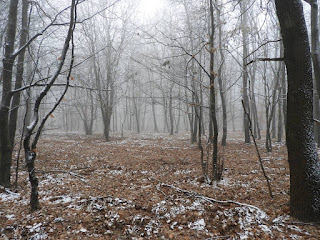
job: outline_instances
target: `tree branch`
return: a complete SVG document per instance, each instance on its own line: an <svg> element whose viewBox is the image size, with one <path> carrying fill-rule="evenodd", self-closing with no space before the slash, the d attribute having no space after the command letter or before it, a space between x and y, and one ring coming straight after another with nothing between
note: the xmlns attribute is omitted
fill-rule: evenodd
<svg viewBox="0 0 320 240"><path fill-rule="evenodd" d="M255 59L254 59L247 63L246 66L247 66L255 62L260 61L284 61L284 58L257 58Z"/></svg>

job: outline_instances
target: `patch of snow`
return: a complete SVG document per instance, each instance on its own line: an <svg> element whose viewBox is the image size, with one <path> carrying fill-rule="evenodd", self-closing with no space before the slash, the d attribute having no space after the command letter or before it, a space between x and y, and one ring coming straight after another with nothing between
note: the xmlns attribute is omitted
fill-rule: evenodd
<svg viewBox="0 0 320 240"><path fill-rule="evenodd" d="M12 214L4 216L9 220L14 220L15 219L15 215Z"/></svg>
<svg viewBox="0 0 320 240"><path fill-rule="evenodd" d="M40 240L49 239L49 235L48 237L47 233L43 232L39 233L37 233L30 237L29 239L32 240Z"/></svg>
<svg viewBox="0 0 320 240"><path fill-rule="evenodd" d="M155 205L152 209L152 213L153 211L156 215L160 216L164 216L166 213L168 209L167 209L166 205L166 201L162 201L159 203L155 204Z"/></svg>
<svg viewBox="0 0 320 240"><path fill-rule="evenodd" d="M190 229L198 230L199 231L204 230L206 225L204 219L201 219L193 223L189 223L188 226Z"/></svg>
<svg viewBox="0 0 320 240"><path fill-rule="evenodd" d="M63 181L64 176L62 174L58 174L55 176L49 175L45 175L45 178L47 179L41 179L40 183L39 181L40 186L43 185L64 185L65 183L64 179Z"/></svg>
<svg viewBox="0 0 320 240"><path fill-rule="evenodd" d="M173 222L170 227L171 230L172 228L172 231L177 224L177 222Z"/></svg>
<svg viewBox="0 0 320 240"><path fill-rule="evenodd" d="M0 201L6 202L11 201L13 201L19 199L21 195L19 194L21 193L17 193L11 192L12 191L6 189L5 191L6 191L5 193L1 193L0 196Z"/></svg>
<svg viewBox="0 0 320 240"><path fill-rule="evenodd" d="M272 237L273 236L272 231L267 225L263 224L259 225L259 226L263 232L264 232L268 235Z"/></svg>
<svg viewBox="0 0 320 240"><path fill-rule="evenodd" d="M108 211L105 215L106 221L108 225L108 226L112 226L113 225L115 221L117 221L120 217L118 213L114 211Z"/></svg>
<svg viewBox="0 0 320 240"><path fill-rule="evenodd" d="M184 205L181 205L177 206L173 206L170 210L170 214L173 218L174 217L179 214L185 213L186 209Z"/></svg>
<svg viewBox="0 0 320 240"><path fill-rule="evenodd" d="M175 172L174 171L174 175L183 175L192 173L192 171L190 170L179 170Z"/></svg>
<svg viewBox="0 0 320 240"><path fill-rule="evenodd" d="M292 234L288 236L290 236L290 239L294 239L292 240L299 239L304 239L302 237L297 235Z"/></svg>
<svg viewBox="0 0 320 240"><path fill-rule="evenodd" d="M142 174L150 174L150 172L151 171L143 170L139 172Z"/></svg>
<svg viewBox="0 0 320 240"><path fill-rule="evenodd" d="M108 174L113 175L123 175L123 170L111 170L111 172L110 170Z"/></svg>
<svg viewBox="0 0 320 240"><path fill-rule="evenodd" d="M153 232L153 234L157 234L159 231L160 223L158 221L152 220L145 226L145 228L144 229L147 235L150 236Z"/></svg>
<svg viewBox="0 0 320 240"><path fill-rule="evenodd" d="M284 221L289 220L290 217L288 216L280 216L276 218L271 222L274 224L280 225L284 226Z"/></svg>
<svg viewBox="0 0 320 240"><path fill-rule="evenodd" d="M204 209L204 207L202 203L202 200L198 199L196 199L188 209L193 210L203 211Z"/></svg>
<svg viewBox="0 0 320 240"><path fill-rule="evenodd" d="M302 230L298 227L294 225L288 225L287 227L292 230L296 231L300 233L302 233Z"/></svg>
<svg viewBox="0 0 320 240"><path fill-rule="evenodd" d="M59 223L64 221L64 218L60 217L56 217L53 221L55 222L53 223Z"/></svg>

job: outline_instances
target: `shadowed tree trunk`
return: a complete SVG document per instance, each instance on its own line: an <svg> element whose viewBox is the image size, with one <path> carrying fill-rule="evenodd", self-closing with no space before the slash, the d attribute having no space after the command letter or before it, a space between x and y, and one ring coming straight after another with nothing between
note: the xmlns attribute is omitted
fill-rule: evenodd
<svg viewBox="0 0 320 240"><path fill-rule="evenodd" d="M280 24L284 47L284 56L287 69L288 85L287 114L287 133L286 137L287 143L290 172L290 212L292 216L304 221L320 221L320 165L314 139L313 118L313 89L311 59L307 28L304 17L302 4L300 0L275 0L277 13Z"/></svg>
<svg viewBox="0 0 320 240"><path fill-rule="evenodd" d="M220 165L218 157L218 128L216 112L216 105L215 84L214 61L214 51L215 53L214 44L215 24L214 20L213 1L211 0L209 1L210 5L210 39L209 43L210 49L210 100L210 115L212 123L213 129L213 137L212 142L213 146L212 163L212 180L220 180L221 178L221 172Z"/></svg>
<svg viewBox="0 0 320 240"><path fill-rule="evenodd" d="M0 175L0 185L6 187L10 187L10 172L12 152L12 147L10 142L9 133L9 112L12 95L12 73L14 61L15 58L12 54L14 50L14 45L16 33L17 16L18 0L11 0L10 3L5 43L4 52L2 74L2 96L0 110Z"/></svg>

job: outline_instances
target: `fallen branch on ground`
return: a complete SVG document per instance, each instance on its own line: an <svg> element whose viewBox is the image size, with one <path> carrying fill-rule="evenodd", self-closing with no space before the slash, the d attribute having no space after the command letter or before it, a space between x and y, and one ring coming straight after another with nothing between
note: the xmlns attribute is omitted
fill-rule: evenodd
<svg viewBox="0 0 320 240"><path fill-rule="evenodd" d="M50 170L48 171L38 170L38 172L43 174L52 173L66 173L73 176L80 178L81 178L81 179L86 181L86 178L70 171L62 170Z"/></svg>
<svg viewBox="0 0 320 240"><path fill-rule="evenodd" d="M159 180L153 177L150 177L158 182L159 182L160 186L167 187L174 189L175 191L180 192L187 195L204 200L208 202L214 203L227 204L233 204L237 205L254 209L262 212L266 215L267 215L264 211L257 207L253 205L242 203L236 201L228 200L224 201L204 196L198 193L192 191L186 190L180 188L169 184L163 183Z"/></svg>

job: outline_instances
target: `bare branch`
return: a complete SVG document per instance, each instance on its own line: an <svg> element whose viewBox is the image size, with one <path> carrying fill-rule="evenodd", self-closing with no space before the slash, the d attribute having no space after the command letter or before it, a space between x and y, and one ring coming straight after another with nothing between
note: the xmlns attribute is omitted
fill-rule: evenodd
<svg viewBox="0 0 320 240"><path fill-rule="evenodd" d="M250 56L256 52L262 47L270 43L274 43L282 41L282 39L277 39L279 40L271 40L266 42L262 44L256 49L248 55L245 57L243 58L246 59Z"/></svg>
<svg viewBox="0 0 320 240"><path fill-rule="evenodd" d="M258 61L284 61L284 58L257 58L255 59L254 59L247 63L246 66Z"/></svg>

